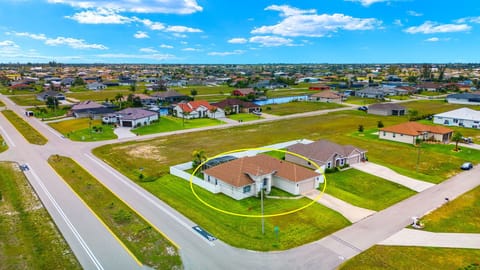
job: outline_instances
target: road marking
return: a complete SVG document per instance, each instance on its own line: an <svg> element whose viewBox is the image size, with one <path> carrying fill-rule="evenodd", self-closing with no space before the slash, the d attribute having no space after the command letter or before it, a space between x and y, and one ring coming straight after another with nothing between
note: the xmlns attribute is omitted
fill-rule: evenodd
<svg viewBox="0 0 480 270"><path fill-rule="evenodd" d="M63 177L59 175L55 169L49 164L48 164L52 169L66 185L80 200L89 210L100 222L119 243L127 252L136 262L139 266L143 266L143 265L140 261L128 248L118 237L93 210L89 206L77 192L67 183ZM99 182L101 181L96 180Z"/></svg>
<svg viewBox="0 0 480 270"><path fill-rule="evenodd" d="M0 129L2 133L9 143L8 144L12 147L16 147L15 143L13 141L8 134L4 129L4 128L0 126Z"/></svg>
<svg viewBox="0 0 480 270"><path fill-rule="evenodd" d="M30 168L30 172L48 198L52 203L55 208L61 216L76 238L96 267L98 269L99 269L103 270L104 268L95 256L86 243L74 226L65 214L61 208L53 197L40 179L35 172L31 169ZM30 167L27 162L26 165Z"/></svg>

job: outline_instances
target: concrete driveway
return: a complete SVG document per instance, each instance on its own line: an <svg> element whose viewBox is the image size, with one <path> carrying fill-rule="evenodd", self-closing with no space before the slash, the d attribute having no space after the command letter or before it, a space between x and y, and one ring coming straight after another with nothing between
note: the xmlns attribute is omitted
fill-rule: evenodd
<svg viewBox="0 0 480 270"><path fill-rule="evenodd" d="M350 166L354 168L362 171L385 179L399 184L404 186L417 192L423 191L435 185L428 182L418 180L399 174L392 170L384 166L369 162L364 162L362 163L357 163Z"/></svg>
<svg viewBox="0 0 480 270"><path fill-rule="evenodd" d="M131 132L131 128L123 127L118 127L114 129L114 133L117 135L118 139L128 138L135 137L137 135Z"/></svg>

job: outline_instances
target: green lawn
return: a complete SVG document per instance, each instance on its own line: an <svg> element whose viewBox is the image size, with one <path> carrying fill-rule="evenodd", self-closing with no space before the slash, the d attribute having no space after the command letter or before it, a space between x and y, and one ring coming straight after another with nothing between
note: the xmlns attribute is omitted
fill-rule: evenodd
<svg viewBox="0 0 480 270"><path fill-rule="evenodd" d="M480 186L443 205L441 208L440 208L422 218L422 222L425 223L425 230L436 232L475 233L480 233Z"/></svg>
<svg viewBox="0 0 480 270"><path fill-rule="evenodd" d="M347 103L361 105L367 105L382 102L382 101L376 99L370 98L365 98L353 96L349 96L345 102Z"/></svg>
<svg viewBox="0 0 480 270"><path fill-rule="evenodd" d="M230 87L226 85L221 85L217 86L198 86L176 87L172 87L172 89L180 93L187 95L191 95L191 90L195 89L197 91L197 95L214 95L218 94L222 95L227 94L231 94L231 92L237 88L233 87ZM195 99L202 99L199 97Z"/></svg>
<svg viewBox="0 0 480 270"><path fill-rule="evenodd" d="M256 115L251 113L237 113L239 114L234 114L228 115L228 119L229 118L233 120L244 122L252 121L262 119L261 116Z"/></svg>
<svg viewBox="0 0 480 270"><path fill-rule="evenodd" d="M30 106L41 105L45 105L45 102L37 100L35 94L24 94L26 95L21 95L9 96L9 99L15 103L20 106Z"/></svg>
<svg viewBox="0 0 480 270"><path fill-rule="evenodd" d="M0 107L4 107L5 105L1 100L0 103Z"/></svg>
<svg viewBox="0 0 480 270"><path fill-rule="evenodd" d="M101 120L91 120L88 118L79 118L77 119L67 120L49 123L51 127L58 131L66 137L74 141L96 141L105 140L116 139L117 137L113 130L114 130L113 126L109 125L103 125Z"/></svg>
<svg viewBox="0 0 480 270"><path fill-rule="evenodd" d="M373 175L362 172L355 169L349 169L344 171L332 173L326 175L327 181L326 193L356 206L378 211L386 208L415 194L415 192L398 184L391 182ZM321 185L320 190L324 187Z"/></svg>
<svg viewBox="0 0 480 270"><path fill-rule="evenodd" d="M311 91L307 89L293 89L287 88L285 89L281 88L283 89L269 90L267 92L267 97L270 98L280 97L297 96L313 94L316 92L312 91Z"/></svg>
<svg viewBox="0 0 480 270"><path fill-rule="evenodd" d="M425 247L381 246L377 245L349 260L339 267L339 269L346 270L352 269L357 270L372 270L395 269L411 269L420 270L443 269L463 269L478 270L480 262L480 250L470 249L439 248Z"/></svg>
<svg viewBox="0 0 480 270"><path fill-rule="evenodd" d="M331 109L340 108L344 105L334 103L314 102L300 101L293 102L278 104L271 104L263 106L263 111L266 113L280 116L313 111Z"/></svg>
<svg viewBox="0 0 480 270"><path fill-rule="evenodd" d="M6 151L8 148L8 146L6 142L5 141L1 135L0 137L0 153Z"/></svg>
<svg viewBox="0 0 480 270"><path fill-rule="evenodd" d="M110 100L114 100L117 94L121 94L125 97L126 97L133 92L126 90L110 90L104 89L106 90L97 91L93 91L87 90L80 92L68 93L66 94L67 98L72 98L77 99L81 101L89 100L96 101L105 101L106 99Z"/></svg>
<svg viewBox="0 0 480 270"><path fill-rule="evenodd" d="M178 252L174 246L147 222L137 214L106 188L95 178L86 171L70 158L55 155L49 158L49 163L88 205L128 248L141 262L156 269L180 269L182 264Z"/></svg>
<svg viewBox="0 0 480 270"><path fill-rule="evenodd" d="M34 193L26 178L18 169L17 164L13 163L1 162L0 169L0 269L81 269L80 265L73 254L72 251L56 227L48 213Z"/></svg>
<svg viewBox="0 0 480 270"><path fill-rule="evenodd" d="M44 119L55 118L65 116L70 109L72 107L68 106L59 106L61 107L55 109L44 107L36 107L32 109L28 109L34 112L34 116L40 119Z"/></svg>
<svg viewBox="0 0 480 270"><path fill-rule="evenodd" d="M35 129L31 126L14 112L10 110L6 110L2 111L3 114L15 127L25 138L26 140L32 144L43 145L47 143L47 139Z"/></svg>
<svg viewBox="0 0 480 270"><path fill-rule="evenodd" d="M454 104L450 104L443 100L421 100L417 101L411 101L400 104L405 107L409 110L417 110L419 113L419 115L431 114L435 114L444 112L461 108L465 107L473 109L478 111L478 106L474 105Z"/></svg>
<svg viewBox="0 0 480 270"><path fill-rule="evenodd" d="M198 201L191 192L189 182L171 175L165 175L152 182L138 182L141 186L173 207L218 238L233 246L254 250L284 250L317 240L351 224L343 216L317 203L297 213L276 217L265 218L265 236L261 232L260 219L234 216L221 213L211 209ZM260 215L260 198L248 198L238 201L222 194L213 194L196 186L195 191L203 200L216 207L236 213L251 215ZM304 198L296 200L265 199L265 214L274 214L296 209L310 203L309 199ZM275 225L281 229L277 240L274 231Z"/></svg>
<svg viewBox="0 0 480 270"><path fill-rule="evenodd" d="M142 135L159 133L179 130L197 128L202 127L220 125L225 123L221 121L216 119L201 118L199 119L185 119L174 117L167 116L165 117L160 117L159 121L150 125L140 127L132 130L132 132Z"/></svg>

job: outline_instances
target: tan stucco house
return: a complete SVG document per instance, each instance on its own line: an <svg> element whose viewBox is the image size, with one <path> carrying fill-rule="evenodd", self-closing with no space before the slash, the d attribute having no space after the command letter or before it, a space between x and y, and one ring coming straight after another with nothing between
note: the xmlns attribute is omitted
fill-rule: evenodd
<svg viewBox="0 0 480 270"><path fill-rule="evenodd" d="M449 143L452 137L453 130L442 126L438 126L426 125L415 122L408 122L399 124L392 126L379 129L379 138L394 141L412 144L416 144L417 139L424 141L434 141L444 143Z"/></svg>

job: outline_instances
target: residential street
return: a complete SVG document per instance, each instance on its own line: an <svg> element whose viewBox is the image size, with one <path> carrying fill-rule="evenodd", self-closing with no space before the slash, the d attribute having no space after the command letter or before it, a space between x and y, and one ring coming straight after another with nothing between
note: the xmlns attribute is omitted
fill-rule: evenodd
<svg viewBox="0 0 480 270"><path fill-rule="evenodd" d="M393 206L369 216L352 225L318 241L286 251L272 252L255 252L232 247L219 240L209 242L192 229L194 223L91 154L91 149L100 145L119 141L142 140L179 133L194 132L207 129L224 128L245 123L226 124L219 126L187 130L101 142L88 143L72 142L66 139L37 119L31 118L25 119L50 140L46 146L29 145L2 115L0 121L0 133L6 140L10 148L7 152L0 154L0 160L14 160L22 163L28 163L31 169L26 175L44 203L85 269L134 269L139 267L133 259L69 189L48 165L46 160L52 153L71 157L122 199L180 246L180 252L186 269L232 269L232 264L237 269L333 269L345 260L354 256L400 231L411 222L412 215L420 217L443 204L445 197L453 199L480 184L480 165L469 171L463 172L438 185L426 188L421 192ZM23 109L13 105L6 97L0 96L1 100L22 117ZM323 114L328 111L319 111L283 117L281 119ZM264 119L258 122L273 121L278 119ZM348 107L329 111L352 109ZM67 216L69 221L64 220L63 216Z"/></svg>

